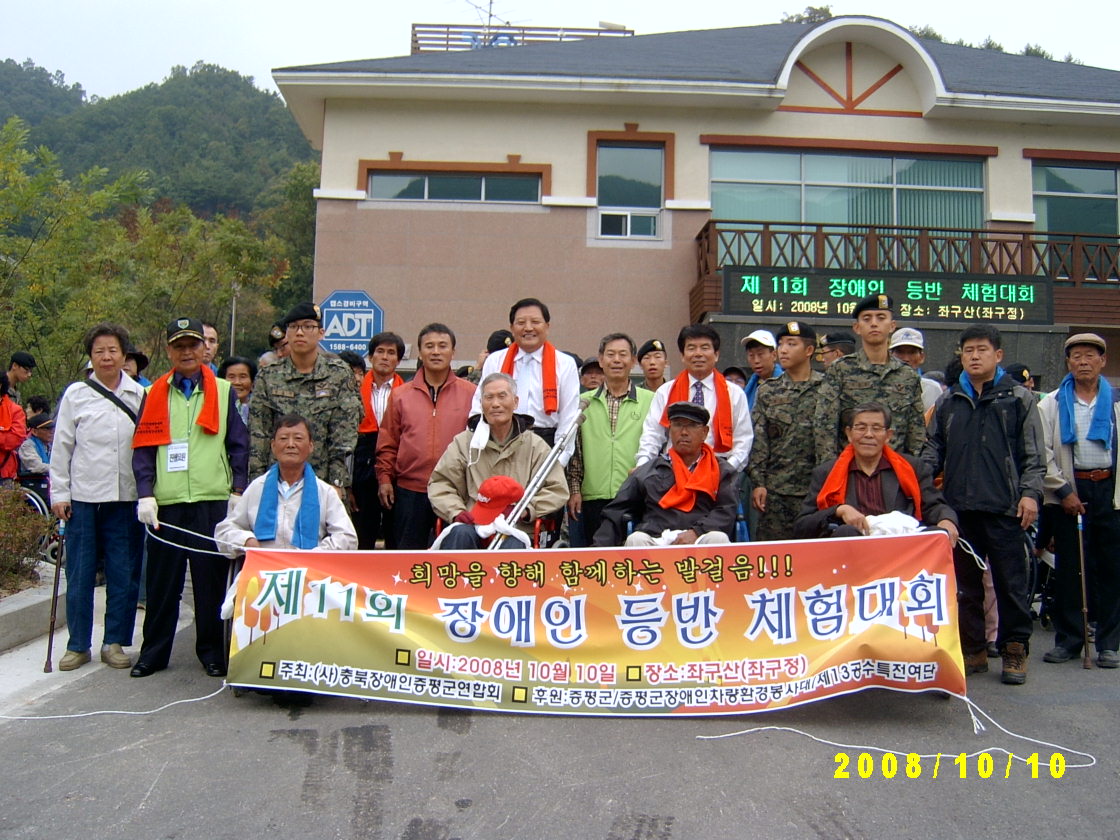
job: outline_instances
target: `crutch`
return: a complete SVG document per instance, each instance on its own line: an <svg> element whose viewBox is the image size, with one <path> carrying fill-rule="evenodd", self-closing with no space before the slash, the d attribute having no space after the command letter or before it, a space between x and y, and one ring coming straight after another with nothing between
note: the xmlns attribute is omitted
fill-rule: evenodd
<svg viewBox="0 0 1120 840"><path fill-rule="evenodd" d="M1085 560L1083 515L1078 513L1077 518L1078 546L1079 552L1082 625L1083 623L1083 649L1082 664L1084 669L1090 669L1094 667L1089 651L1089 631Z"/></svg>
<svg viewBox="0 0 1120 840"><path fill-rule="evenodd" d="M554 464L559 460L566 446L585 419L584 412L589 405L589 401L585 399L580 401L577 415L554 443L553 447L526 487L521 499L515 504L507 520L512 524L517 523L545 481ZM507 535L498 533L486 550L498 550L505 539Z"/></svg>
<svg viewBox="0 0 1120 840"><path fill-rule="evenodd" d="M65 520L60 519L58 523L59 550L55 560L55 565L49 625L46 658L44 666L44 673L52 673L53 669L52 659L53 653L53 635L56 629L57 611L60 583L61 571L65 555Z"/></svg>

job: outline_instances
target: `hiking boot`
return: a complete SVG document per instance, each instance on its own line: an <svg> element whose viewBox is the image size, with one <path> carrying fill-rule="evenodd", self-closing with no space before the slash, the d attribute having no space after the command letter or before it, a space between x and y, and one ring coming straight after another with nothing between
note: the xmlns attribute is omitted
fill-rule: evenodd
<svg viewBox="0 0 1120 840"><path fill-rule="evenodd" d="M1015 685L1024 684L1026 679L1027 659L1026 646L1021 642L1007 642L1002 653L1002 662L1003 666L1001 680L1004 684Z"/></svg>
<svg viewBox="0 0 1120 840"><path fill-rule="evenodd" d="M986 649L978 652L964 655L965 676L976 674L988 672L988 655Z"/></svg>
<svg viewBox="0 0 1120 840"><path fill-rule="evenodd" d="M1098 651L1097 664L1100 668L1120 668L1120 653L1115 650L1103 650Z"/></svg>
<svg viewBox="0 0 1120 840"><path fill-rule="evenodd" d="M67 650L57 666L60 671L69 671L74 670L91 661L91 656L89 651L79 651Z"/></svg>
<svg viewBox="0 0 1120 840"><path fill-rule="evenodd" d="M1043 661L1049 663L1065 663L1075 658L1079 653L1059 645L1058 645L1047 651L1043 656Z"/></svg>
<svg viewBox="0 0 1120 840"><path fill-rule="evenodd" d="M101 650L101 661L113 668L124 669L132 667L132 662L130 658L123 650L121 645L115 643L108 645L104 645Z"/></svg>

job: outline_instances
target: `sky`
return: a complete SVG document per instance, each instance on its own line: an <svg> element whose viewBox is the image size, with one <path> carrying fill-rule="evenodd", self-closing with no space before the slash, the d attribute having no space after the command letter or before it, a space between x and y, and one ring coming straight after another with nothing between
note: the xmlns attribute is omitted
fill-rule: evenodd
<svg viewBox="0 0 1120 840"><path fill-rule="evenodd" d="M29 59L52 72L61 70L69 84L79 82L88 94L107 98L164 79L174 65L190 66L201 60L252 76L259 87L275 91L270 70L281 67L409 54L411 23L478 23L487 20L487 0L412 0L406 3L383 0L43 0L0 0L0 58ZM1117 0L1083 0L1069 5L1048 0L941 0L935 4L889 0L837 0L831 3L833 14L861 14L887 18L903 26L930 25L951 42L961 38L977 45L989 36L1014 53L1028 43L1038 43L1059 59L1070 53L1088 65L1120 69L1120 56L1115 47L1120 11ZM640 0L495 0L491 8L496 21L522 25L594 28L602 21L622 24L639 34L777 23L783 14L803 10L806 0L708 0L702 4Z"/></svg>

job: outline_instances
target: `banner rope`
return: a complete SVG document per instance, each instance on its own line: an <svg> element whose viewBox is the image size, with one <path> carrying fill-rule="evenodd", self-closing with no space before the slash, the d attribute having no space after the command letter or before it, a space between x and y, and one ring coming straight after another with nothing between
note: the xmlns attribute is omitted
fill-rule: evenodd
<svg viewBox="0 0 1120 840"><path fill-rule="evenodd" d="M179 699L165 704L154 709L142 711L116 710L98 710L80 713L59 715L26 716L12 715L0 715L0 719L19 721L35 721L69 719L75 719L103 715L143 716L155 714L177 705L204 701L212 698L225 691L227 686L223 682L223 685L208 695L199 697Z"/></svg>
<svg viewBox="0 0 1120 840"><path fill-rule="evenodd" d="M196 553L208 554L229 559L227 555L223 552L179 544L163 538L156 533L149 525L145 523L145 529L149 537L168 546ZM161 522L160 527L167 528L200 538L215 544L221 543L235 548L234 544L181 527Z"/></svg>
<svg viewBox="0 0 1120 840"><path fill-rule="evenodd" d="M1097 765L1097 759L1092 754L1013 732L1003 726L968 697L950 692L945 693L962 700L966 703L973 724L974 736L987 730L978 715L983 717L999 730L1014 738L1038 745L1053 748L1057 751L1085 757L1088 763L1069 763L1065 766L1070 769L1088 768ZM697 735L697 740L718 740L770 731L791 733L808 738L819 743L843 749L882 753L905 757L914 752L868 745L848 744L822 738L797 728L785 726L762 726L718 735ZM990 746L968 753L966 757L971 758L986 752L998 751L1024 763L1029 763L1029 757L1021 756L1002 747ZM957 753L915 754L922 758L934 759Z"/></svg>

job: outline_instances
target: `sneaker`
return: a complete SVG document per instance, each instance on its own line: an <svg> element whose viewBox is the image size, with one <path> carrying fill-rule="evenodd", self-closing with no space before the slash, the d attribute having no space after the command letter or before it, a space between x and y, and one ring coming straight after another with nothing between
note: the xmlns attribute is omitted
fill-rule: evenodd
<svg viewBox="0 0 1120 840"><path fill-rule="evenodd" d="M89 651L79 651L67 650L65 654L59 663L58 668L61 671L69 671L74 670L91 661L91 656Z"/></svg>
<svg viewBox="0 0 1120 840"><path fill-rule="evenodd" d="M1079 651L1075 651L1058 645L1047 651L1042 657L1044 662L1051 663L1062 663L1067 662L1075 658L1079 655Z"/></svg>
<svg viewBox="0 0 1120 840"><path fill-rule="evenodd" d="M1098 652L1097 663L1098 667L1112 669L1120 667L1120 653L1115 650L1102 650Z"/></svg>
<svg viewBox="0 0 1120 840"><path fill-rule="evenodd" d="M965 676L976 674L988 672L988 655L986 649L975 653L964 655Z"/></svg>
<svg viewBox="0 0 1120 840"><path fill-rule="evenodd" d="M1015 685L1024 684L1026 679L1027 659L1026 646L1021 642L1006 642L1002 656L1003 666L1001 680L1004 684Z"/></svg>
<svg viewBox="0 0 1120 840"><path fill-rule="evenodd" d="M123 650L121 645L115 643L108 645L104 645L101 650L101 661L113 668L124 669L132 667L132 662L130 658Z"/></svg>

